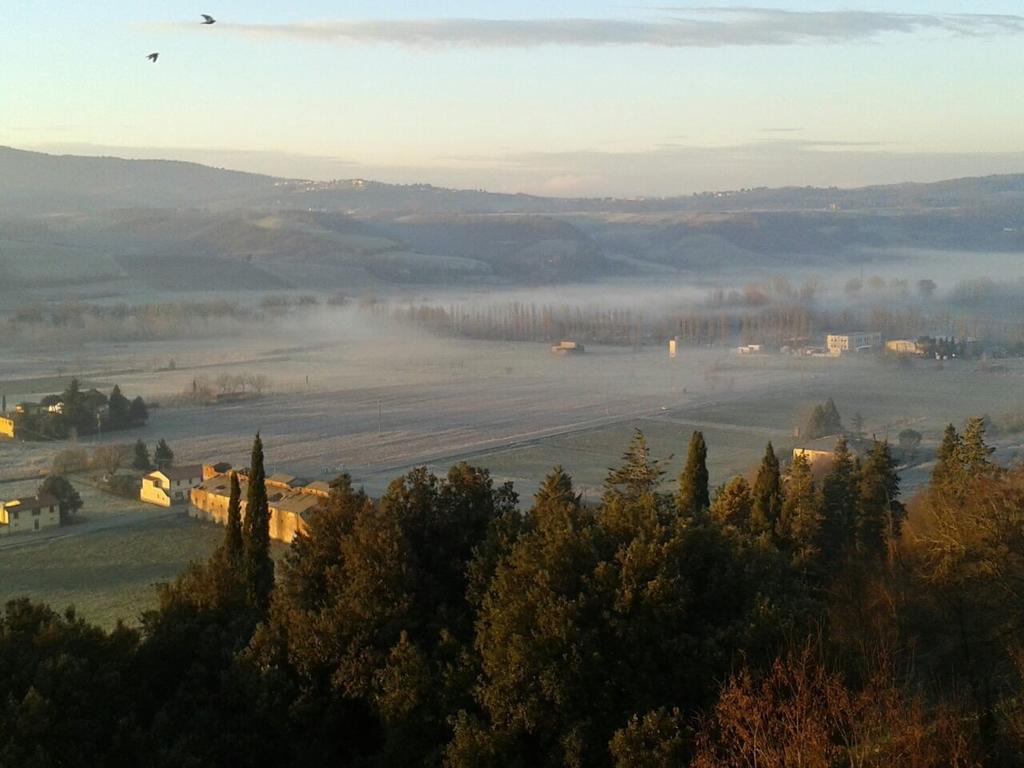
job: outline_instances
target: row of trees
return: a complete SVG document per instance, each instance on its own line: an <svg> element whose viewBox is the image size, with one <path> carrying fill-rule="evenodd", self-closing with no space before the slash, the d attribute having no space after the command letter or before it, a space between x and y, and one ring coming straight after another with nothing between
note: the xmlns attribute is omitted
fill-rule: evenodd
<svg viewBox="0 0 1024 768"><path fill-rule="evenodd" d="M525 514L510 483L495 485L487 471L460 463L441 478L419 468L395 480L377 501L342 476L276 567L270 556L262 442L255 439L245 509L234 477L223 544L213 556L160 590L160 606L144 616L141 630L98 631L78 618L23 601L10 604L0 619L0 763L21 765L530 766L935 766L1016 765L1024 742L1017 640L1024 627L1024 522L1024 472L996 468L975 422L950 433L931 489L903 507L888 445L876 441L858 458L841 441L820 485L803 460L784 469L770 444L752 482L738 477L711 492L704 435L693 433L674 494L663 491L664 470L638 432L595 506L584 505L568 474L556 467L544 480Z"/></svg>
<svg viewBox="0 0 1024 768"><path fill-rule="evenodd" d="M690 345L764 344L777 347L801 345L833 328L861 328L882 333L885 338L917 338L932 328L950 328L957 338L974 337L1016 349L1024 342L1024 331L1019 323L1007 323L1005 316L987 317L977 313L956 313L933 307L927 314L916 308L894 308L890 306L835 309L794 301L736 306L728 302L697 308L653 312L625 307L602 307L569 305L540 305L521 302L502 304L421 304L399 305L379 301L362 308L375 316L412 324L449 336L508 341L552 342L565 338L614 345L661 344L676 336Z"/></svg>

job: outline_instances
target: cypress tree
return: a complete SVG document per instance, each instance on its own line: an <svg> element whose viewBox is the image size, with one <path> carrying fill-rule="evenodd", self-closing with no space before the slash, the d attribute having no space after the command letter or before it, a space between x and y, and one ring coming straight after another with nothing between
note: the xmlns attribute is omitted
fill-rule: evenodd
<svg viewBox="0 0 1024 768"><path fill-rule="evenodd" d="M241 513L240 486L237 473L232 472L230 478L230 491L227 515L225 540L224 547L230 563L236 567L241 564L244 548Z"/></svg>
<svg viewBox="0 0 1024 768"><path fill-rule="evenodd" d="M765 453L753 487L752 526L755 533L766 533L774 536L781 512L782 498L780 466L771 441L766 446Z"/></svg>
<svg viewBox="0 0 1024 768"><path fill-rule="evenodd" d="M706 464L707 454L707 448L702 432L696 430L692 436L689 445L686 463L679 479L679 491L677 497L677 508L680 514L695 518L710 507L709 486L709 477Z"/></svg>
<svg viewBox="0 0 1024 768"><path fill-rule="evenodd" d="M243 524L243 570L249 601L261 614L265 614L269 606L270 595L274 584L274 564L269 554L269 531L270 515L265 482L263 447L259 432L255 437L252 450L246 507L246 513Z"/></svg>

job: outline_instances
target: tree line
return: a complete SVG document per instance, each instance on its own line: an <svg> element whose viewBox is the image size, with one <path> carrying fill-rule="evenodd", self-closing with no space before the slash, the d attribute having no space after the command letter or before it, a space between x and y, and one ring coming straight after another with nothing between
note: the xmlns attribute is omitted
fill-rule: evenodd
<svg viewBox="0 0 1024 768"><path fill-rule="evenodd" d="M959 312L944 306L897 308L886 306L848 307L838 309L816 305L811 299L789 298L738 304L715 301L702 306L652 311L623 306L557 305L520 302L495 303L411 304L398 305L380 301L360 307L375 317L416 325L446 336L503 341L553 342L566 338L611 345L661 344L674 337L692 346L762 344L777 348L802 345L835 329L860 329L880 333L886 338L921 339L925 347L949 348L953 343L922 336L935 329L949 329L950 337L983 339L988 344L1001 344L1010 353L1024 352L1024 322L1006 316L986 317L972 309ZM955 348L964 353L965 348L962 342Z"/></svg>
<svg viewBox="0 0 1024 768"><path fill-rule="evenodd" d="M709 485L708 448L700 431L692 434L674 491L665 490L666 470L637 431L617 468L609 471L600 501L588 506L561 467L551 470L524 512L511 483L495 484L487 470L459 463L441 477L419 468L396 479L374 500L342 474L281 560L270 558L262 441L254 441L244 516L234 476L224 540L212 557L159 588L159 606L143 615L141 629L98 630L77 616L23 600L9 603L0 620L0 765L349 766L915 766L1015 766L1024 747L1021 634L1024 630L1024 471L994 465L980 418L946 430L930 487L904 504L889 444L877 440L855 456L841 437L824 474L798 457L786 467L770 443L751 481L740 476L713 490Z"/></svg>

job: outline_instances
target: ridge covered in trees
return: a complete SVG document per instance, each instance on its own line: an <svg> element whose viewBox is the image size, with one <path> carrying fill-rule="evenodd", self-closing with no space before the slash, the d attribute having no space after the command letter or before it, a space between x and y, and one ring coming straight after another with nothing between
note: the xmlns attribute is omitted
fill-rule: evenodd
<svg viewBox="0 0 1024 768"><path fill-rule="evenodd" d="M694 433L675 494L663 491L664 470L637 431L597 505L586 506L562 467L553 468L530 503L521 505L511 483L495 484L487 470L459 463L441 477L418 468L394 480L380 499L370 498L344 474L276 565L267 544L262 440L254 441L246 514L234 481L222 547L159 590L159 607L143 615L141 629L98 630L76 616L22 600L9 603L0 617L0 765L288 766L780 766L1015 766L1024 745L1021 635L1024 630L1024 470L994 465L980 419L947 431L930 488L903 504L890 446L877 440L855 457L842 438L820 485L802 458L784 467L770 444L752 485L739 476L713 491L708 485L709 445Z"/></svg>

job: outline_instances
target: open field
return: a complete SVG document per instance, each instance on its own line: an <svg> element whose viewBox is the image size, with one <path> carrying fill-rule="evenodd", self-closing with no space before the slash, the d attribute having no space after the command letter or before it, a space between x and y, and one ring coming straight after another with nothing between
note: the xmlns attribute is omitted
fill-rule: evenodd
<svg viewBox="0 0 1024 768"><path fill-rule="evenodd" d="M182 509L169 512L163 509L159 515L144 515L132 524L79 533L72 526L62 529L63 536L38 538L32 535L19 536L18 546L0 549L0 601L25 596L46 602L58 609L71 605L88 620L110 627L120 619L135 625L141 612L156 605L155 583L172 580L190 561L206 559L222 539L222 528L187 518Z"/></svg>

